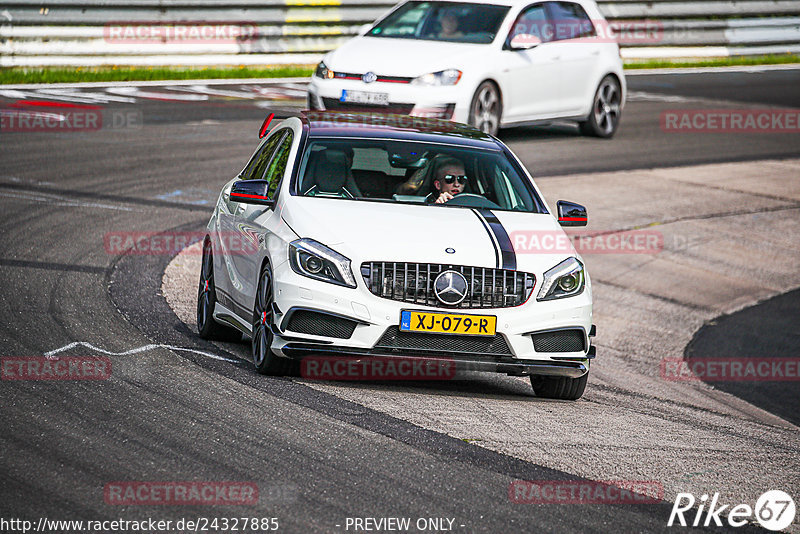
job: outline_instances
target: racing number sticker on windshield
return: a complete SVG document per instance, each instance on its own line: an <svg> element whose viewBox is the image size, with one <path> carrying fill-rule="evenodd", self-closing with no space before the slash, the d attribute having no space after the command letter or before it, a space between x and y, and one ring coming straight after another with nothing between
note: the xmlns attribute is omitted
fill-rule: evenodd
<svg viewBox="0 0 800 534"><path fill-rule="evenodd" d="M476 335L491 336L496 334L496 317L490 316L407 311L403 310L401 314L400 330L408 332L440 333L466 335Z"/></svg>

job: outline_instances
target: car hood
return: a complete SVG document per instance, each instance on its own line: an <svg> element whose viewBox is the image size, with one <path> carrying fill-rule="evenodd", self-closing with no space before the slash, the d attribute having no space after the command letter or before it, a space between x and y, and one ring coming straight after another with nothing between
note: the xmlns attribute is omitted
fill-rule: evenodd
<svg viewBox="0 0 800 534"><path fill-rule="evenodd" d="M362 36L354 38L326 56L324 61L331 70L360 74L372 72L378 75L414 77L451 68L461 68L471 60L474 64L475 55L487 50L491 45L483 44L456 43L421 40L366 37Z"/></svg>
<svg viewBox="0 0 800 534"><path fill-rule="evenodd" d="M438 263L494 268L498 266L497 238L474 209L392 204L377 202L294 196L281 212L286 223L301 237L313 239L352 259L354 268L367 261ZM551 215L492 211L488 216L494 215L508 235L512 245L528 245L532 236L544 243L544 236L561 241L559 246L534 250L526 246L517 246L513 254L518 270L540 275L567 257L577 255L562 229ZM527 236L525 241L520 240L519 236ZM446 249L455 249L449 254Z"/></svg>

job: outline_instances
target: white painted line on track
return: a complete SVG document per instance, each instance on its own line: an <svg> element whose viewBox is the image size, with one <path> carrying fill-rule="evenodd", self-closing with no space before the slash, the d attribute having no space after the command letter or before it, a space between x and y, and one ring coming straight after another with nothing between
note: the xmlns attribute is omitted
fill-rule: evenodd
<svg viewBox="0 0 800 534"><path fill-rule="evenodd" d="M189 86L168 86L164 88L173 91L193 93L214 96L233 98L250 99L255 99L258 95L255 91L246 92L244 91L237 91L213 89L205 85L193 85Z"/></svg>
<svg viewBox="0 0 800 534"><path fill-rule="evenodd" d="M135 97L161 100L184 101L204 101L209 99L208 95L174 93L143 91L137 87L119 87L117 88L108 88L107 91L111 93Z"/></svg>
<svg viewBox="0 0 800 534"><path fill-rule="evenodd" d="M674 95L653 93L640 91L629 91L626 98L628 102L634 101L665 102L672 103L687 102L699 99L695 99Z"/></svg>
<svg viewBox="0 0 800 534"><path fill-rule="evenodd" d="M25 99L29 98L38 99L45 99L70 102L84 104L106 104L112 101L123 103L136 103L134 98L106 95L99 93L85 93L53 89L43 88L32 91L25 91L0 89L0 96L12 99Z"/></svg>
<svg viewBox="0 0 800 534"><path fill-rule="evenodd" d="M286 102L305 97L306 93L305 89L298 89L295 84L267 86L257 85L241 85L236 89L220 89L198 84L191 85L170 85L161 87L166 91L149 91L137 86L109 87L103 88L105 92L83 91L77 88L57 88L43 87L30 90L8 89L0 87L0 97L12 99L40 99L64 101L83 104L135 103L140 99L189 102L206 101L213 97L246 100L264 100Z"/></svg>
<svg viewBox="0 0 800 534"><path fill-rule="evenodd" d="M166 344L150 344L125 351L119 352L115 352L106 350L87 342L80 341L70 343L61 347L44 353L44 356L50 358L60 353L79 347L87 348L96 352L108 355L117 356L121 356L137 354L152 350L161 348L176 351L190 352L217 360L235 363L240 363L239 359L232 359L196 349L180 347Z"/></svg>
<svg viewBox="0 0 800 534"><path fill-rule="evenodd" d="M107 209L121 211L142 211L138 209L107 204L77 201L58 195L46 193L10 192L0 191L0 197L13 198L38 202L43 202L64 207L77 207L86 208Z"/></svg>
<svg viewBox="0 0 800 534"><path fill-rule="evenodd" d="M16 84L0 85L4 89L38 89L47 87L56 88L95 88L118 87L157 87L172 86L205 85L265 84L269 85L284 84L298 84L305 86L309 79L305 77L296 77L292 78L265 78L209 79L167 80L132 81L106 82L84 82L62 83Z"/></svg>
<svg viewBox="0 0 800 534"><path fill-rule="evenodd" d="M791 64L759 65L743 66L696 67L684 67L657 69L626 69L624 72L626 77L630 76L651 75L699 74L718 73L733 72L756 73L768 71L800 70L800 64L795 63Z"/></svg>
<svg viewBox="0 0 800 534"><path fill-rule="evenodd" d="M28 119L54 120L60 122L65 121L67 117L63 114L47 112L22 110L14 110L0 109L0 117L4 116L11 117L24 117Z"/></svg>
<svg viewBox="0 0 800 534"><path fill-rule="evenodd" d="M34 93L28 93L21 91L13 89L0 89L0 96L7 98L14 99L19 99L26 98L26 95Z"/></svg>
<svg viewBox="0 0 800 534"><path fill-rule="evenodd" d="M285 98L288 97L304 97L307 95L307 91L306 87L300 87L298 88L296 84L291 84L287 85L281 85L274 87L258 87L253 89L262 96L267 97Z"/></svg>
<svg viewBox="0 0 800 534"><path fill-rule="evenodd" d="M40 89L32 94L39 95L50 95L62 97L63 100L72 100L83 103L92 104L107 104L110 102L132 103L137 101L135 99L127 97L110 95L106 93L100 93L79 91L72 89L53 89L48 88Z"/></svg>

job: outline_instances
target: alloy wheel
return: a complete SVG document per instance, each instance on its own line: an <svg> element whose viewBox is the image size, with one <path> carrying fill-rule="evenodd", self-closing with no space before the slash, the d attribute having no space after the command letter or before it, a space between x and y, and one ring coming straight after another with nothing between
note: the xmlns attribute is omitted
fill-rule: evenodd
<svg viewBox="0 0 800 534"><path fill-rule="evenodd" d="M615 131L619 121L620 115L621 93L618 83L613 78L607 77L602 82L596 94L593 111L594 115L594 120L598 128L604 136L610 136Z"/></svg>
<svg viewBox="0 0 800 534"><path fill-rule="evenodd" d="M497 89L491 82L484 82L478 89L473 99L471 110L471 124L478 129L491 135L496 135L498 131L499 127L501 108L501 100Z"/></svg>

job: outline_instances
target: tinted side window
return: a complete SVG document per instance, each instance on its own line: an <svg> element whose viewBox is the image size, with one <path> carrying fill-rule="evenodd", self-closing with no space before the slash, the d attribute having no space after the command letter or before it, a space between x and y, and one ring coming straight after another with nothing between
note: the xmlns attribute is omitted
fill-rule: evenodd
<svg viewBox="0 0 800 534"><path fill-rule="evenodd" d="M508 43L517 35L524 34L536 36L543 42L547 42L552 40L553 32L548 23L547 13L543 4L536 4L522 11L515 22L509 35Z"/></svg>
<svg viewBox="0 0 800 534"><path fill-rule="evenodd" d="M552 22L554 30L552 40L563 40L595 36L596 33L592 22L582 6L578 4L570 2L549 2L547 5L550 12L550 18Z"/></svg>
<svg viewBox="0 0 800 534"><path fill-rule="evenodd" d="M282 141L264 174L263 179L268 180L269 183L267 191L267 196L273 200L279 184L285 172L288 162L288 158L292 147L293 135L290 130Z"/></svg>
<svg viewBox="0 0 800 534"><path fill-rule="evenodd" d="M286 130L282 130L281 132L277 132L269 138L259 151L255 154L242 174L242 179L248 180L261 178L277 146Z"/></svg>

